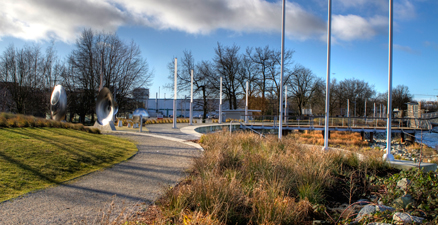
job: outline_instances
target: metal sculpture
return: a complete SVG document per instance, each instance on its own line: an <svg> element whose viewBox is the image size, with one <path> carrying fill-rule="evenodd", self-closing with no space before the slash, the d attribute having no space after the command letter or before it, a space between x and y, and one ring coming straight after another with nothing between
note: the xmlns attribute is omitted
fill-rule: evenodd
<svg viewBox="0 0 438 225"><path fill-rule="evenodd" d="M97 122L101 125L105 125L109 124L109 122L113 120L113 117L116 111L116 103L114 98L112 94L108 88L105 87L99 92L96 103L96 108Z"/></svg>
<svg viewBox="0 0 438 225"><path fill-rule="evenodd" d="M60 121L65 119L67 104L67 97L65 89L60 85L56 85L51 95L50 105L51 115L53 120L55 120Z"/></svg>

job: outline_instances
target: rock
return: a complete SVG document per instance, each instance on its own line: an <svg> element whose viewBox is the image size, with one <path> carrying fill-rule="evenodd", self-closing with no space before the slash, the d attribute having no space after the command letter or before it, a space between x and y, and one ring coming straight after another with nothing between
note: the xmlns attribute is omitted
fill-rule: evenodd
<svg viewBox="0 0 438 225"><path fill-rule="evenodd" d="M376 207L376 211L378 211L383 212L388 210L391 211L395 211L395 208L386 206L384 205L377 205Z"/></svg>
<svg viewBox="0 0 438 225"><path fill-rule="evenodd" d="M406 178L403 178L397 182L397 187L402 188L400 189L406 190L408 186L409 186L411 182L410 180Z"/></svg>
<svg viewBox="0 0 438 225"><path fill-rule="evenodd" d="M414 203L414 200L411 195L407 194L403 196L394 200L393 202L393 206L396 208L405 208L408 204L413 203Z"/></svg>
<svg viewBox="0 0 438 225"><path fill-rule="evenodd" d="M376 206L372 205L367 205L361 209L357 215L356 219L355 220L355 221L359 221L360 220L365 216L369 216L375 213L376 211Z"/></svg>
<svg viewBox="0 0 438 225"><path fill-rule="evenodd" d="M369 223L366 225L392 225L387 223L371 222L373 223Z"/></svg>
<svg viewBox="0 0 438 225"><path fill-rule="evenodd" d="M393 215L393 220L397 222L402 222L403 224L418 223L423 223L421 222L425 219L421 217L412 216L406 213L404 213L398 212Z"/></svg>

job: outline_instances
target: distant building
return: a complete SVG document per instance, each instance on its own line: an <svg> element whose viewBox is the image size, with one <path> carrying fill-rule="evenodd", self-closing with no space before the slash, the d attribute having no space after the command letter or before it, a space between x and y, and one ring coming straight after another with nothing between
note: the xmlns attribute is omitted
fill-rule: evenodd
<svg viewBox="0 0 438 225"><path fill-rule="evenodd" d="M149 99L149 89L143 88L135 88L132 92L132 94L134 101L140 102L144 107L147 111L148 107L148 102L147 102ZM141 107L143 106L138 106Z"/></svg>

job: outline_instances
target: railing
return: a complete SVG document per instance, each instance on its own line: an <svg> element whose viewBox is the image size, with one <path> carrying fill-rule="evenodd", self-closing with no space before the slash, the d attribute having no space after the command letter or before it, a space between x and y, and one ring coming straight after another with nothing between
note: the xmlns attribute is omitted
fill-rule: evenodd
<svg viewBox="0 0 438 225"><path fill-rule="evenodd" d="M425 113L421 115L421 118L426 119L433 119L438 118L438 112L435 112L431 113Z"/></svg>
<svg viewBox="0 0 438 225"><path fill-rule="evenodd" d="M373 117L329 117L329 127L350 128L378 128L382 129L387 127L387 118ZM283 126L312 127L310 128L323 127L325 124L325 116L312 115L310 116L293 116L283 117ZM405 129L423 129L428 130L432 129L430 119L426 118L392 118L391 127ZM258 116L252 115L248 115L248 123L241 123L248 125L253 125L265 127L278 127L279 121L278 116L266 115Z"/></svg>

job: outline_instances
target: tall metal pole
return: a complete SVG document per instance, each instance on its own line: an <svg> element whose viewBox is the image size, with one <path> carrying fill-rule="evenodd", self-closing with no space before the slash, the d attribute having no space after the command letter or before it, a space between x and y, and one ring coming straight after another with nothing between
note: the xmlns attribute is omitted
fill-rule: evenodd
<svg viewBox="0 0 438 225"><path fill-rule="evenodd" d="M222 77L220 77L220 97L219 112L219 119L218 123L221 124L222 122Z"/></svg>
<svg viewBox="0 0 438 225"><path fill-rule="evenodd" d="M373 116L375 119L376 115L376 104L374 101L374 108L373 112L374 112Z"/></svg>
<svg viewBox="0 0 438 225"><path fill-rule="evenodd" d="M367 100L365 100L365 106L364 113L364 117L366 117L366 110L367 104Z"/></svg>
<svg viewBox="0 0 438 225"><path fill-rule="evenodd" d="M380 104L380 109L379 114L381 115L379 115L381 119L382 117L382 104Z"/></svg>
<svg viewBox="0 0 438 225"><path fill-rule="evenodd" d="M285 109L284 114L284 119L286 125L287 123L287 113L288 115L287 109L288 105L287 104L287 85L285 85L285 104L284 111Z"/></svg>
<svg viewBox="0 0 438 225"><path fill-rule="evenodd" d="M174 93L173 110L173 129L177 129L176 123L177 115L176 116L177 110L177 58L175 58L174 78Z"/></svg>
<svg viewBox="0 0 438 225"><path fill-rule="evenodd" d="M282 105L283 101L283 83L284 63L284 47L285 27L285 9L286 5L285 4L285 0L283 0L282 3L282 27L281 46L281 65L280 84L280 89L279 110L280 108L279 117L279 124L278 137L281 141L282 137L282 124L283 126L282 119L282 113L283 109Z"/></svg>
<svg viewBox="0 0 438 225"><path fill-rule="evenodd" d="M387 117L387 143L386 154L383 155L383 159L387 161L394 161L394 157L391 153L391 124L392 112L391 114L392 108L392 64L393 58L392 60L393 46L393 0L389 0L389 49L388 56L389 54L388 67L388 96Z"/></svg>
<svg viewBox="0 0 438 225"><path fill-rule="evenodd" d="M350 105L349 107L350 102L348 98L347 100L347 116L349 119L350 115Z"/></svg>
<svg viewBox="0 0 438 225"><path fill-rule="evenodd" d="M249 83L247 80L246 85L246 99L245 114L245 123L248 123L248 93L249 87Z"/></svg>
<svg viewBox="0 0 438 225"><path fill-rule="evenodd" d="M328 3L328 26L327 31L328 29L327 36L327 71L326 92L326 97L325 118L324 139L324 145L323 150L328 150L328 146L329 126L329 110L330 90L330 67L331 39L331 0L329 0Z"/></svg>
<svg viewBox="0 0 438 225"><path fill-rule="evenodd" d="M193 125L193 70L191 70L191 93L190 108L189 123L189 125Z"/></svg>

